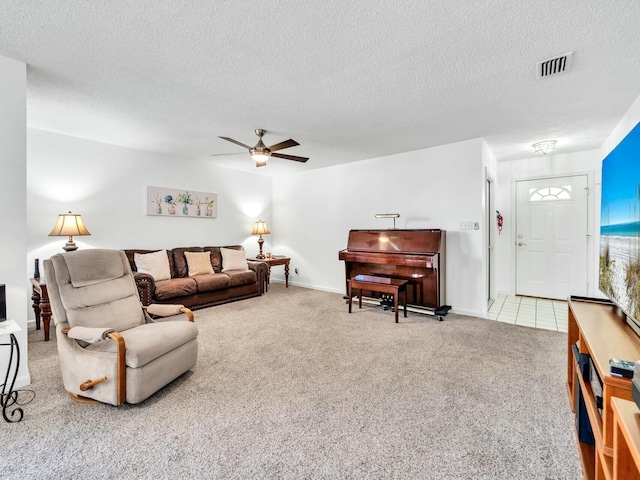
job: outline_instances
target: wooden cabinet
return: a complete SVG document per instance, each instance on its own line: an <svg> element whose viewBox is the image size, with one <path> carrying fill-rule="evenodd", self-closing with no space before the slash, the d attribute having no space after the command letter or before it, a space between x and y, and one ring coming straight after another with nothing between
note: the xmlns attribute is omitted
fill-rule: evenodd
<svg viewBox="0 0 640 480"><path fill-rule="evenodd" d="M595 440L594 446L577 439L582 466L585 479L615 479L613 463L614 445L614 422L612 406L612 398L632 400L631 379L612 376L609 371L609 359L616 358L635 361L640 359L640 339L617 313L614 307L608 304L573 299L569 302L568 325L568 340L567 385L571 408L575 411L577 389L582 392L588 416ZM589 355L592 367L596 370L602 382L602 413L600 413L590 381L582 375L573 347L577 344L580 353ZM629 478L622 476L620 480Z"/></svg>
<svg viewBox="0 0 640 480"><path fill-rule="evenodd" d="M612 404L614 427L613 478L629 480L640 480L640 411L634 402L630 402L622 399L614 398Z"/></svg>

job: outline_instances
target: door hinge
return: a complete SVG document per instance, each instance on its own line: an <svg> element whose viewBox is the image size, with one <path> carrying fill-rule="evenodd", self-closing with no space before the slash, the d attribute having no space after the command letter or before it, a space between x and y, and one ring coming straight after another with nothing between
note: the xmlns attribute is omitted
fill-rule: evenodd
<svg viewBox="0 0 640 480"><path fill-rule="evenodd" d="M590 189L589 187L585 187L586 196L588 197L590 193Z"/></svg>
<svg viewBox="0 0 640 480"><path fill-rule="evenodd" d="M587 243L591 242L590 241L590 239L591 235L589 234L587 234L586 237Z"/></svg>

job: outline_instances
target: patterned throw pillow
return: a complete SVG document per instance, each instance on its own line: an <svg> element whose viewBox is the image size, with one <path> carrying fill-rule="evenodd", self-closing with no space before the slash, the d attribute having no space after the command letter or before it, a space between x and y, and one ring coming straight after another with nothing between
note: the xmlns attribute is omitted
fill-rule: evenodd
<svg viewBox="0 0 640 480"><path fill-rule="evenodd" d="M214 273L214 271L211 262L211 252L190 252L186 251L188 252L184 252L186 258L188 269L188 275L191 277L197 275L206 274L210 274Z"/></svg>

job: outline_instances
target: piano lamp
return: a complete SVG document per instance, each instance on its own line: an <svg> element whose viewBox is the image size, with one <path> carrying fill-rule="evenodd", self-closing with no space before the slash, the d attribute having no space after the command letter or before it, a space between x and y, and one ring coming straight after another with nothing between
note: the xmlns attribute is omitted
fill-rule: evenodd
<svg viewBox="0 0 640 480"><path fill-rule="evenodd" d="M259 245L259 253L256 258L261 260L266 258L263 252L263 245L264 241L262 238L262 234L271 234L265 222L260 220L255 222L252 233L252 235L259 235L258 243Z"/></svg>
<svg viewBox="0 0 640 480"><path fill-rule="evenodd" d="M399 217L401 215L398 213L385 213L383 214L375 214L375 218L393 218L393 229L396 229L396 226L395 219Z"/></svg>
<svg viewBox="0 0 640 480"><path fill-rule="evenodd" d="M77 246L73 241L73 236L90 235L90 233L84 224L80 214L75 214L70 211L66 214L59 214L56 225L54 227L49 236L68 236L68 241L63 248L66 252L77 250Z"/></svg>

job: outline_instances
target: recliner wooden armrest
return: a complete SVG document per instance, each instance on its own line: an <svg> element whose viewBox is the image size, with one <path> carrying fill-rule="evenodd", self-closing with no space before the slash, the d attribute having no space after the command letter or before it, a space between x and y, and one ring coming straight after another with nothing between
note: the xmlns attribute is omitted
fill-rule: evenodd
<svg viewBox="0 0 640 480"><path fill-rule="evenodd" d="M141 307L150 314L163 317L175 315L182 313L186 315L189 321L193 323L195 322L194 316L191 310L187 308L182 305L164 304L153 304L146 306Z"/></svg>

